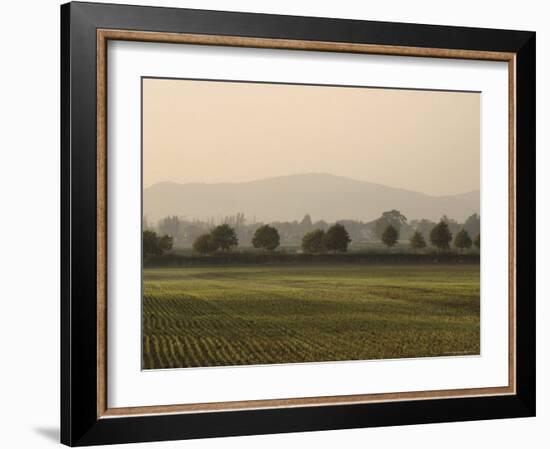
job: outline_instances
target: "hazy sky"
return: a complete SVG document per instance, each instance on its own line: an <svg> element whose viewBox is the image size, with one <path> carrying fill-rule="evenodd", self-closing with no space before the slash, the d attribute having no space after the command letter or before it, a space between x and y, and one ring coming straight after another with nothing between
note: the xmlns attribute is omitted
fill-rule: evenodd
<svg viewBox="0 0 550 449"><path fill-rule="evenodd" d="M239 182L299 173L327 173L437 195L460 193L480 189L480 94L471 93L309 86L181 80L144 79L143 84L143 166L144 188L161 181L186 182Z"/></svg>

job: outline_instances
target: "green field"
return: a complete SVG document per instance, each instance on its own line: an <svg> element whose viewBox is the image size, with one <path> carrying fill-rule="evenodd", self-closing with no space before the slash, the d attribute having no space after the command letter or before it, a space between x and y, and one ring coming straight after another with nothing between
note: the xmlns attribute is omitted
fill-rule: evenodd
<svg viewBox="0 0 550 449"><path fill-rule="evenodd" d="M165 368L395 358L479 354L480 342L479 297L479 264L437 265L394 265L348 264L298 266L281 264L275 265L185 267L168 269L148 268L144 270L143 325L143 369Z"/></svg>

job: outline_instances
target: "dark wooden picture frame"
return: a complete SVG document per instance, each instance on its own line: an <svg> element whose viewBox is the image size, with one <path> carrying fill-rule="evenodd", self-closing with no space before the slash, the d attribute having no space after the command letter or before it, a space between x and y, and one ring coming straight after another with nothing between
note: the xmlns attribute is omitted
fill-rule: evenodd
<svg viewBox="0 0 550 449"><path fill-rule="evenodd" d="M468 420L535 416L535 33L530 32L240 13L85 3L70 3L61 6L61 261L61 441L70 446L367 427ZM245 401L229 403L111 409L107 408L106 343L106 211L107 197L106 174L106 45L109 40L147 41L247 47L507 61L510 73L509 138L509 236L510 273L509 366L509 386L495 388L331 397L268 401Z"/></svg>

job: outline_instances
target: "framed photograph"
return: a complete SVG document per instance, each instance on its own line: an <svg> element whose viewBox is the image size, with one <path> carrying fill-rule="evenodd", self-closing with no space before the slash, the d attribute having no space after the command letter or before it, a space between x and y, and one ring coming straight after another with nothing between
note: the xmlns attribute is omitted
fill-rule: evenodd
<svg viewBox="0 0 550 449"><path fill-rule="evenodd" d="M535 416L535 34L531 32L71 2L61 7L62 159L61 440L71 446Z"/></svg>

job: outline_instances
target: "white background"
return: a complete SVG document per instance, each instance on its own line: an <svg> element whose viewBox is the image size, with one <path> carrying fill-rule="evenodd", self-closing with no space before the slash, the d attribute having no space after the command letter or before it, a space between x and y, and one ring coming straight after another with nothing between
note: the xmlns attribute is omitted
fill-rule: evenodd
<svg viewBox="0 0 550 449"><path fill-rule="evenodd" d="M368 55L354 55L257 49L203 47L153 43L115 42L109 45L108 164L109 207L108 214L108 359L108 406L112 407L345 395L422 390L504 386L508 380L508 284L501 282L508 274L507 232L508 208L508 71L506 62L449 60ZM174 370L141 370L141 230L141 151L140 83L142 75L152 76L231 79L262 81L381 86L481 91L481 205L484 233L481 263L481 356L295 364ZM396 376L397 371L408 375Z"/></svg>
<svg viewBox="0 0 550 449"><path fill-rule="evenodd" d="M58 438L59 392L59 117L59 2L50 0L11 2L3 4L1 33L2 59L0 107L0 188L2 251L0 256L3 305L0 326L0 392L1 446L11 448L31 448L54 447ZM244 1L203 0L199 1L138 1L134 3L204 8L365 19L536 30L537 34L538 214L538 230L548 229L549 154L550 134L546 125L550 118L548 107L550 70L548 62L550 51L549 13L545 9L544 3L536 0L488 2L465 0L456 4L434 1L418 1L356 2L351 0L304 2L284 0L258 2ZM390 447L455 448L492 446L500 448L547 447L550 421L550 391L547 380L550 376L549 350L550 328L546 323L550 317L550 288L546 280L550 265L543 255L550 250L549 234L539 233L537 261L538 285L538 418L402 427L232 438L186 442L173 442L135 445L140 447L187 448L324 447Z"/></svg>

